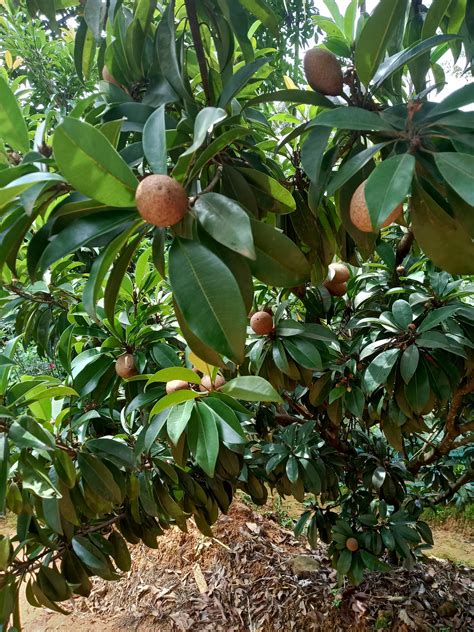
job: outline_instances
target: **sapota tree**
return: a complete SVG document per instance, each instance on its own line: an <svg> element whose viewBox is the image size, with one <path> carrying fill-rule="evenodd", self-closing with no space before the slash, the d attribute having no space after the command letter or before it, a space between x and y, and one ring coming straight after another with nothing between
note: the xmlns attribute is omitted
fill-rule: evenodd
<svg viewBox="0 0 474 632"><path fill-rule="evenodd" d="M240 488L261 505L271 489L307 504L295 531L326 543L341 581L361 582L365 569L378 570L401 561L409 567L432 540L429 526L419 518L424 508L468 493L473 476L474 310L469 275L474 274L474 113L461 108L473 102L474 84L468 83L443 99L435 97L448 81L439 62L449 56L470 68L474 47L474 10L468 1L380 0L370 15L362 1L352 0L343 16L333 0L324 2L332 18L322 17L305 1L217 0L148 1L5 0L0 25L6 67L0 73L0 319L11 335L0 354L0 508L17 514L17 535L0 539L0 610L5 629L20 629L18 590L23 581L30 604L56 609L73 594L89 595L92 575L113 581L131 566L127 542L159 547L159 536L173 524L184 530L191 516L205 536ZM18 374L14 355L21 346L35 346L39 355L60 366L64 378ZM64 84L64 69L71 69L72 50L76 75ZM41 47L31 49L29 37L40 30ZM312 34L318 47L301 56Z"/></svg>

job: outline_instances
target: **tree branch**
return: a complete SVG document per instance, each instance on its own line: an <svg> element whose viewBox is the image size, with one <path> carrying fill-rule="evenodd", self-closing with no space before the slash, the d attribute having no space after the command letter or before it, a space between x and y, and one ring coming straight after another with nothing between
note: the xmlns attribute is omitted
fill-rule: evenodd
<svg viewBox="0 0 474 632"><path fill-rule="evenodd" d="M447 500L451 499L458 490L464 485L474 480L474 469L469 469L453 484L449 486L448 490L437 496L431 504L439 504Z"/></svg>
<svg viewBox="0 0 474 632"><path fill-rule="evenodd" d="M191 33L194 44L202 81L203 88L207 103L211 102L211 96L208 71L204 49L200 32L195 0L185 0L185 4L190 26Z"/></svg>

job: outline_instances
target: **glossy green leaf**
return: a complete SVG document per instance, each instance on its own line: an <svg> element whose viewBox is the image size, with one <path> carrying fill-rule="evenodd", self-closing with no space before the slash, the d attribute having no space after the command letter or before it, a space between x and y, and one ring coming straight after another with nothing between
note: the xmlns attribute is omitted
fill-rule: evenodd
<svg viewBox="0 0 474 632"><path fill-rule="evenodd" d="M408 384L412 378L417 369L419 361L419 354L418 347L414 344L412 344L404 351L401 357L400 364L400 373L405 383Z"/></svg>
<svg viewBox="0 0 474 632"><path fill-rule="evenodd" d="M152 383L161 382L167 382L173 380L181 380L199 385L200 381L199 376L193 371L191 369L179 367L170 367L168 368L163 368L152 376L147 382L146 386Z"/></svg>
<svg viewBox="0 0 474 632"><path fill-rule="evenodd" d="M179 390L172 393L166 395L159 400L154 406L150 412L150 418L151 418L165 410L183 402L195 399L202 396L202 393L190 390Z"/></svg>
<svg viewBox="0 0 474 632"><path fill-rule="evenodd" d="M409 303L402 299L400 299L395 301L392 307L392 313L396 323L403 329L407 329L408 325L412 324L413 318L413 311Z"/></svg>
<svg viewBox="0 0 474 632"><path fill-rule="evenodd" d="M135 192L138 182L132 171L104 135L90 124L73 118L66 118L56 129L53 139L53 148L55 157L61 172L76 189L85 195L105 204L120 207L129 207L135 205Z"/></svg>
<svg viewBox="0 0 474 632"><path fill-rule="evenodd" d="M201 467L208 476L213 477L219 449L219 436L217 426L214 415L210 409L202 405L199 405L193 409L191 417L188 423L188 444L197 464Z"/></svg>
<svg viewBox="0 0 474 632"><path fill-rule="evenodd" d="M20 108L17 101L4 76L0 75L0 137L14 149L26 153L29 149L29 140L27 127Z"/></svg>
<svg viewBox="0 0 474 632"><path fill-rule="evenodd" d="M382 61L386 51L401 21L405 19L408 0L380 0L366 23L357 39L355 50L355 64L358 76L364 84L368 85Z"/></svg>
<svg viewBox="0 0 474 632"><path fill-rule="evenodd" d="M271 211L275 213L289 213L295 210L296 204L294 199L290 191L284 187L276 180L270 176L258 170L246 168L240 168L239 170L253 186L267 196L273 203Z"/></svg>
<svg viewBox="0 0 474 632"><path fill-rule="evenodd" d="M165 113L164 105L156 109L154 113L148 118L143 130L143 134L142 141L144 154L153 172L157 174L167 174L167 145L166 136Z"/></svg>
<svg viewBox="0 0 474 632"><path fill-rule="evenodd" d="M238 0L242 6L252 14L254 15L257 20L260 20L265 27L269 29L274 36L278 36L279 32L279 25L278 18L273 9L265 0Z"/></svg>
<svg viewBox="0 0 474 632"><path fill-rule="evenodd" d="M379 354L370 364L365 371L363 381L367 392L371 393L377 388L385 382L399 357L400 353L400 349L389 349Z"/></svg>
<svg viewBox="0 0 474 632"><path fill-rule="evenodd" d="M215 240L234 251L250 259L256 258L250 221L249 216L238 203L223 195L215 193L208 193L198 197L194 207L198 220L204 228Z"/></svg>
<svg viewBox="0 0 474 632"><path fill-rule="evenodd" d="M407 154L400 154L383 161L376 167L367 180L364 190L366 202L368 207L372 225L377 229L381 226L398 205L404 201L410 190L416 162L414 156Z"/></svg>
<svg viewBox="0 0 474 632"><path fill-rule="evenodd" d="M206 107L199 112L196 118L194 126L194 136L192 145L180 156L186 156L194 153L201 146L217 124L223 121L227 116L226 111L221 108L211 107Z"/></svg>
<svg viewBox="0 0 474 632"><path fill-rule="evenodd" d="M447 213L419 184L415 183L412 193L411 208L412 227L416 240L426 255L439 267L453 274L474 274L474 245L471 238L461 223Z"/></svg>
<svg viewBox="0 0 474 632"><path fill-rule="evenodd" d="M335 107L334 103L326 97L314 91L308 90L288 89L286 90L279 90L274 92L261 94L254 97L247 102L244 106L245 108L254 106L261 103L274 102L305 104L328 108L331 109Z"/></svg>
<svg viewBox="0 0 474 632"><path fill-rule="evenodd" d="M380 143L371 146L342 163L342 164L334 174L327 188L327 194L331 196L360 170L384 147L391 143L390 142Z"/></svg>
<svg viewBox="0 0 474 632"><path fill-rule="evenodd" d="M229 381L221 387L220 391L235 398L250 401L266 401L281 402L280 396L268 381L258 376L240 376Z"/></svg>
<svg viewBox="0 0 474 632"><path fill-rule="evenodd" d="M463 199L472 206L474 205L474 156L469 154L454 152L436 152L435 157L436 165L446 181L456 192Z"/></svg>
<svg viewBox="0 0 474 632"><path fill-rule="evenodd" d="M308 124L308 128L319 126L325 126L333 128L362 131L394 131L392 126L387 122L378 114L365 109L352 106L342 106L330 111L322 112Z"/></svg>
<svg viewBox="0 0 474 632"><path fill-rule="evenodd" d="M255 220L251 220L256 256L256 261L249 261L252 272L259 280L270 285L286 287L292 287L306 281L309 277L310 270L308 261L299 248L288 237L271 226Z"/></svg>
<svg viewBox="0 0 474 632"><path fill-rule="evenodd" d="M247 84L255 73L257 73L263 66L269 62L269 58L265 57L261 57L241 67L226 83L218 100L218 105L222 108L227 106L231 101Z"/></svg>
<svg viewBox="0 0 474 632"><path fill-rule="evenodd" d="M171 284L176 302L191 331L208 346L239 363L243 360L246 331L246 312L238 284L230 271L217 256L199 243L177 238L171 248L169 258L169 271Z"/></svg>
<svg viewBox="0 0 474 632"><path fill-rule="evenodd" d="M120 489L115 481L111 472L103 462L96 456L84 452L80 452L77 457L78 461L79 469L83 478L93 491L105 499L117 504L121 502L122 496Z"/></svg>
<svg viewBox="0 0 474 632"><path fill-rule="evenodd" d="M181 436L186 428L194 407L193 400L188 400L183 404L175 406L170 412L167 418L166 425L168 435L173 444L176 446Z"/></svg>

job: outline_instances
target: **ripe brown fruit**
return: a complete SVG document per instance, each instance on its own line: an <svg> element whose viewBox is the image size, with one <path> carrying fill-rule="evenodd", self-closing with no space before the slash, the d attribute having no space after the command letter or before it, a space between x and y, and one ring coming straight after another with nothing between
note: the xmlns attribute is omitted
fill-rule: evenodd
<svg viewBox="0 0 474 632"><path fill-rule="evenodd" d="M138 374L135 364L133 354L127 353L118 357L115 364L115 368L117 375L123 378L128 379Z"/></svg>
<svg viewBox="0 0 474 632"><path fill-rule="evenodd" d="M359 544L356 538L352 537L351 537L347 539L345 544L346 548L347 549L352 552L356 552L359 548Z"/></svg>
<svg viewBox="0 0 474 632"><path fill-rule="evenodd" d="M347 282L350 276L350 273L348 269L344 264L336 262L328 265L329 269L333 271L334 275L330 282L335 284L339 284Z"/></svg>
<svg viewBox="0 0 474 632"><path fill-rule="evenodd" d="M110 72L107 66L104 65L102 69L102 79L107 82L115 85L121 88L120 84L113 76Z"/></svg>
<svg viewBox="0 0 474 632"><path fill-rule="evenodd" d="M199 386L199 390L203 392L217 390L223 386L226 382L223 376L218 373L213 382L212 383L211 379L209 375L204 375Z"/></svg>
<svg viewBox="0 0 474 632"><path fill-rule="evenodd" d="M166 383L166 393L169 394L173 393L180 390L188 390L189 388L189 383L185 381L181 380L172 380Z"/></svg>
<svg viewBox="0 0 474 632"><path fill-rule="evenodd" d="M272 315L264 311L258 311L251 317L250 321L250 325L252 329L256 334L263 335L267 335L272 332L274 327Z"/></svg>
<svg viewBox="0 0 474 632"><path fill-rule="evenodd" d="M334 283L333 281L329 281L325 280L324 285L332 296L342 297L346 294L347 290L347 282L339 283Z"/></svg>
<svg viewBox="0 0 474 632"><path fill-rule="evenodd" d="M336 96L340 95L343 90L343 76L341 66L338 60L334 54L327 50L319 48L313 48L306 53L304 59L304 70L306 78L311 88L325 95Z"/></svg>
<svg viewBox="0 0 474 632"><path fill-rule="evenodd" d="M356 189L352 197L350 205L350 217L351 221L360 231L372 233L375 231L372 225L368 209L365 198L365 187L366 181L363 181ZM403 204L400 204L393 210L382 225L382 228L387 226L394 222L399 217L403 210Z"/></svg>
<svg viewBox="0 0 474 632"><path fill-rule="evenodd" d="M166 175L155 174L146 177L142 180L137 188L135 198L137 207L140 214L145 221L156 226L161 227L171 226L181 221L188 209L188 196L186 191L182 185L174 179Z"/></svg>

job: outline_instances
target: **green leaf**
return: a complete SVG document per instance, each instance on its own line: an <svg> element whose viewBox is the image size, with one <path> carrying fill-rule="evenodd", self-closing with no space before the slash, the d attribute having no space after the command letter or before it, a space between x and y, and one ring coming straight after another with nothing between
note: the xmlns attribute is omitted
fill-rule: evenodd
<svg viewBox="0 0 474 632"><path fill-rule="evenodd" d="M233 127L233 128L224 132L210 143L197 157L192 170L188 179L192 180L199 175L200 171L219 153L224 149L230 146L236 140L249 135L250 130L245 127Z"/></svg>
<svg viewBox="0 0 474 632"><path fill-rule="evenodd" d="M238 284L227 266L209 250L197 242L176 238L170 250L169 259L169 271L171 284L176 302L190 330L208 346L238 363L243 361L247 321L245 308Z"/></svg>
<svg viewBox="0 0 474 632"><path fill-rule="evenodd" d="M419 351L416 345L412 343L403 353L400 362L400 373L405 383L408 384L412 378L416 371L418 366L419 360Z"/></svg>
<svg viewBox="0 0 474 632"><path fill-rule="evenodd" d="M83 293L82 300L84 308L93 319L97 319L96 310L99 298L102 291L104 280L115 258L128 241L131 236L141 224L141 220L132 224L130 228L117 236L102 252L100 256L96 258L92 265Z"/></svg>
<svg viewBox="0 0 474 632"><path fill-rule="evenodd" d="M250 401L257 401L280 402L282 401L280 396L267 380L258 376L241 376L231 380L222 386L220 391L235 398Z"/></svg>
<svg viewBox="0 0 474 632"><path fill-rule="evenodd" d="M252 14L266 27L270 30L273 35L278 36L279 32L279 24L277 16L271 7L263 0L238 0L242 6Z"/></svg>
<svg viewBox="0 0 474 632"><path fill-rule="evenodd" d="M192 413L194 406L193 400L189 400L182 405L178 405L171 410L167 418L166 425L167 423L167 432L170 439L175 446L177 445L182 434L185 430Z"/></svg>
<svg viewBox="0 0 474 632"><path fill-rule="evenodd" d="M249 216L238 203L223 195L215 193L208 193L198 197L194 207L198 220L204 228L215 240L234 251L250 259L256 258L250 221Z"/></svg>
<svg viewBox="0 0 474 632"><path fill-rule="evenodd" d="M405 387L405 396L410 406L415 413L420 414L428 402L429 401L431 389L430 390L429 376L423 363L419 362L415 373L410 381Z"/></svg>
<svg viewBox="0 0 474 632"><path fill-rule="evenodd" d="M377 229L381 226L399 204L403 202L410 190L416 162L414 157L410 154L400 154L383 161L378 165L368 178L364 189L365 197L373 227Z"/></svg>
<svg viewBox="0 0 474 632"><path fill-rule="evenodd" d="M376 357L366 369L363 380L366 390L370 393L384 383L388 377L400 354L400 349L388 349Z"/></svg>
<svg viewBox="0 0 474 632"><path fill-rule="evenodd" d="M9 433L9 437L19 449L26 448L33 448L39 450L54 450L56 446L54 436L35 419L27 415L23 415L16 420L10 427Z"/></svg>
<svg viewBox="0 0 474 632"><path fill-rule="evenodd" d="M342 575L346 575L350 569L352 562L352 553L348 549L344 548L341 552L336 566L337 571Z"/></svg>
<svg viewBox="0 0 474 632"><path fill-rule="evenodd" d="M26 153L29 149L29 140L27 127L20 108L13 93L4 77L0 75L0 137L14 149Z"/></svg>
<svg viewBox="0 0 474 632"><path fill-rule="evenodd" d="M8 486L7 483L10 469L9 458L9 442L7 433L3 432L0 435L0 511L3 515L5 512L6 495Z"/></svg>
<svg viewBox="0 0 474 632"><path fill-rule="evenodd" d="M219 436L217 426L213 412L208 408L199 404L193 410L191 417L188 423L188 444L197 464L201 467L208 476L213 477L219 449Z"/></svg>
<svg viewBox="0 0 474 632"><path fill-rule="evenodd" d="M107 560L100 550L95 545L91 543L89 539L83 536L77 535L72 540L72 547L74 552L83 564L89 569L95 573L100 574L109 572L109 567L107 563Z"/></svg>
<svg viewBox="0 0 474 632"><path fill-rule="evenodd" d="M287 461L286 466L286 474L288 478L291 483L295 483L298 479L298 473L299 475L298 466L298 462L294 455L290 455Z"/></svg>
<svg viewBox="0 0 474 632"><path fill-rule="evenodd" d="M331 132L331 128L323 129L317 127L310 132L302 146L301 155L301 163L310 180L316 184L319 180L322 161L328 142Z"/></svg>
<svg viewBox="0 0 474 632"><path fill-rule="evenodd" d="M176 43L178 38L176 31L174 19L175 11L175 1L172 0L165 9L157 27L155 41L156 55L163 77L165 77L175 92L188 101L192 100L189 84L185 82L178 60L177 49Z"/></svg>
<svg viewBox="0 0 474 632"><path fill-rule="evenodd" d="M231 101L246 85L254 74L258 72L262 67L270 61L270 59L266 57L261 57L253 61L244 65L226 82L218 101L218 106L223 108L227 106Z"/></svg>
<svg viewBox="0 0 474 632"><path fill-rule="evenodd" d="M405 18L408 0L380 0L372 14L367 21L357 39L355 50L355 64L357 73L361 81L367 86L383 60L386 51L399 25Z"/></svg>
<svg viewBox="0 0 474 632"><path fill-rule="evenodd" d="M245 103L244 108L252 107L261 103L274 102L305 104L328 108L331 109L335 107L334 103L327 98L314 91L308 90L288 89L286 90L279 90L274 92L258 95Z"/></svg>
<svg viewBox="0 0 474 632"><path fill-rule="evenodd" d="M202 393L194 391L182 389L166 395L159 400L154 406L150 412L150 418L151 418L163 411L176 405L186 401L195 399L202 396Z"/></svg>
<svg viewBox="0 0 474 632"><path fill-rule="evenodd" d="M469 154L454 152L438 152L434 154L437 167L446 181L466 202L472 206L474 205L474 156Z"/></svg>
<svg viewBox="0 0 474 632"><path fill-rule="evenodd" d="M474 101L474 83L470 83L455 91L445 98L432 109L427 116L428 119L456 110L464 106L469 105Z"/></svg>
<svg viewBox="0 0 474 632"><path fill-rule="evenodd" d="M16 365L16 362L3 354L0 354L0 366L10 365L12 366Z"/></svg>
<svg viewBox="0 0 474 632"><path fill-rule="evenodd" d="M131 448L120 440L107 437L99 437L101 438L87 440L86 447L95 454L108 460L119 467L132 468L135 464L135 458Z"/></svg>
<svg viewBox="0 0 474 632"><path fill-rule="evenodd" d="M196 384L200 384L200 379L196 373L190 369L179 367L171 367L167 368L163 368L151 377L146 384L147 386L152 383L159 382L167 382L173 380L182 380Z"/></svg>
<svg viewBox="0 0 474 632"><path fill-rule="evenodd" d="M143 134L142 141L144 154L154 174L167 174L167 147L166 136L165 113L165 108L163 104L148 118L143 130Z"/></svg>
<svg viewBox="0 0 474 632"><path fill-rule="evenodd" d="M392 307L392 311L395 322L403 329L407 329L409 325L413 322L413 312L411 307L408 302L402 299L400 299L395 301Z"/></svg>
<svg viewBox="0 0 474 632"><path fill-rule="evenodd" d="M308 128L319 126L327 126L333 128L362 131L389 131L393 132L394 128L378 114L365 109L351 106L342 106L330 111L322 112L308 124Z"/></svg>
<svg viewBox="0 0 474 632"><path fill-rule="evenodd" d="M199 112L196 118L194 126L194 136L192 145L180 155L185 156L193 154L201 146L217 124L227 118L227 112L221 108L211 107L206 107Z"/></svg>
<svg viewBox="0 0 474 632"><path fill-rule="evenodd" d="M104 293L104 310L110 324L114 327L115 311L115 306L120 290L122 281L129 266L132 258L141 240L141 234L138 234L122 250L114 265L107 281Z"/></svg>
<svg viewBox="0 0 474 632"><path fill-rule="evenodd" d="M387 58L378 68L373 78L373 89L377 88L387 79L398 70L408 63L413 61L419 57L429 49L459 37L455 35L436 35L425 40L418 42L395 54Z"/></svg>
<svg viewBox="0 0 474 632"><path fill-rule="evenodd" d="M460 304L456 305L448 305L434 310L430 312L424 319L418 327L418 333L422 333L434 328L439 324L445 321L456 313L460 308Z"/></svg>
<svg viewBox="0 0 474 632"><path fill-rule="evenodd" d="M239 420L233 409L226 403L212 395L203 400L203 405L210 407L214 412L218 426L219 434L221 441L227 444L235 445L242 444L247 442L246 434L243 430ZM221 393L218 394L222 397Z"/></svg>
<svg viewBox="0 0 474 632"><path fill-rule="evenodd" d="M363 393L361 389L356 386L352 386L350 391L346 391L344 399L345 406L352 414L358 418L362 418L364 410L365 404L365 398Z"/></svg>
<svg viewBox="0 0 474 632"><path fill-rule="evenodd" d="M272 206L271 211L275 213L282 213L280 214L290 213L295 210L296 206L295 200L290 191L280 184L277 180L262 172L255 169L243 168L239 168L239 172L243 174L250 183L272 201Z"/></svg>
<svg viewBox="0 0 474 632"><path fill-rule="evenodd" d="M453 274L474 274L474 243L462 224L456 219L452 217L421 187L419 183L415 180L412 192L411 207L412 228L417 242L424 252L433 262L437 266Z"/></svg>
<svg viewBox="0 0 474 632"><path fill-rule="evenodd" d="M378 153L380 149L390 144L391 141L373 145L364 150L342 163L342 164L334 174L327 188L327 193L330 197L369 162L374 155Z"/></svg>
<svg viewBox="0 0 474 632"><path fill-rule="evenodd" d="M92 490L98 495L116 504L120 503L122 499L122 495L120 489L115 481L111 472L103 462L96 456L84 452L80 452L77 458L80 472L83 478Z"/></svg>
<svg viewBox="0 0 474 632"><path fill-rule="evenodd" d="M91 198L108 205L120 207L130 207L135 205L135 190L138 183L136 178L126 163L102 133L90 124L73 118L66 118L56 129L53 140L53 148L56 161L61 172L77 190Z"/></svg>
<svg viewBox="0 0 474 632"><path fill-rule="evenodd" d="M253 274L261 281L270 285L286 287L292 287L304 282L309 278L310 268L308 261L299 248L285 235L267 224L252 219L251 221L257 260L249 262Z"/></svg>
<svg viewBox="0 0 474 632"><path fill-rule="evenodd" d="M284 338L283 344L285 348L291 356L297 363L305 368L315 370L322 369L322 362L320 354L318 350L312 342L301 337Z"/></svg>

